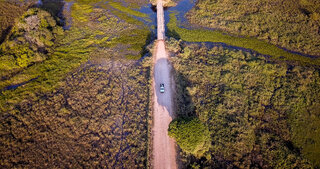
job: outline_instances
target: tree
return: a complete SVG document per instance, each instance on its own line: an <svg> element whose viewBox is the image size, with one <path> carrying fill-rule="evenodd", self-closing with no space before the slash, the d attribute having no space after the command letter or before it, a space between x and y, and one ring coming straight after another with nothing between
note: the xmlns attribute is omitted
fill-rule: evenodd
<svg viewBox="0 0 320 169"><path fill-rule="evenodd" d="M169 136L173 138L177 141L177 143L184 152L191 154L197 157L198 158L202 157L209 149L211 144L209 131L207 126L206 126L197 118L179 118L174 120L170 123L168 131L169 131Z"/></svg>

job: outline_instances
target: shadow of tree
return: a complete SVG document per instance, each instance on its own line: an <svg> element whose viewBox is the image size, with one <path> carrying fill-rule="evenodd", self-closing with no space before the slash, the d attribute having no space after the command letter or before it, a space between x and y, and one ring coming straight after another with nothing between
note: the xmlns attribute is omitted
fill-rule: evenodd
<svg viewBox="0 0 320 169"><path fill-rule="evenodd" d="M150 31L147 36L146 41L145 39L145 44L142 49L140 53L142 58L143 56L147 55L146 54L150 52L148 48L148 45L153 41L156 39L156 34L155 36L154 32Z"/></svg>
<svg viewBox="0 0 320 169"><path fill-rule="evenodd" d="M196 116L195 110L195 106L193 102L190 94L187 88L190 87L191 87L191 83L182 73L177 71L174 68L173 70L173 74L175 79L176 87L175 99L175 103L176 107L175 106L176 113L178 117L192 117Z"/></svg>
<svg viewBox="0 0 320 169"><path fill-rule="evenodd" d="M8 27L1 33L0 40L0 45L2 43L10 32L12 28L12 25Z"/></svg>
<svg viewBox="0 0 320 169"><path fill-rule="evenodd" d="M175 30L167 29L167 32L166 33L168 37L172 37L178 40L182 39L181 38L180 36Z"/></svg>

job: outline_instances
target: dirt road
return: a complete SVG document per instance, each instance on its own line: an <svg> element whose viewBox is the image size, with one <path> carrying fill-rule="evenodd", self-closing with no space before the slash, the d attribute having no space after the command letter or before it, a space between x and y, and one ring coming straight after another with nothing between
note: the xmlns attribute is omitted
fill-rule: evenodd
<svg viewBox="0 0 320 169"><path fill-rule="evenodd" d="M169 62L167 53L166 52L164 38L165 40L164 14L162 2L161 0L158 0L157 7L157 18L158 40L156 43L156 49L154 55L154 70L153 83L154 99L153 130L153 161L152 165L154 169L177 169L175 143L173 139L168 136L168 127L174 116L173 113L173 104L172 93L173 89L172 87L173 79L171 73L172 67ZM165 92L160 94L160 84L164 84L165 88Z"/></svg>
<svg viewBox="0 0 320 169"><path fill-rule="evenodd" d="M166 54L164 41L161 40L156 43L156 49L154 71L154 80L153 84L154 94L154 109L153 120L154 124L153 129L153 168L158 169L173 169L177 168L175 143L173 139L168 136L168 127L174 116L173 114L172 95L172 79L171 70L172 68L168 60L168 55ZM165 86L165 92L160 94L160 85L162 82Z"/></svg>
<svg viewBox="0 0 320 169"><path fill-rule="evenodd" d="M164 22L165 24L164 19L164 12L162 0L157 0L157 39L160 40L164 40L165 38L165 29Z"/></svg>

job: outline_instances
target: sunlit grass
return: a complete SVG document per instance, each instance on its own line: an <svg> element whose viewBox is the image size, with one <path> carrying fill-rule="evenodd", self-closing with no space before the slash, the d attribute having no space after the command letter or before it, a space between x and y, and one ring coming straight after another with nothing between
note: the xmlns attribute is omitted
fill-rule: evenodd
<svg viewBox="0 0 320 169"><path fill-rule="evenodd" d="M147 14L136 11L122 5L120 5L122 4L118 2L114 2L111 1L107 3L114 8L119 10L121 11L137 17L148 17L148 15Z"/></svg>

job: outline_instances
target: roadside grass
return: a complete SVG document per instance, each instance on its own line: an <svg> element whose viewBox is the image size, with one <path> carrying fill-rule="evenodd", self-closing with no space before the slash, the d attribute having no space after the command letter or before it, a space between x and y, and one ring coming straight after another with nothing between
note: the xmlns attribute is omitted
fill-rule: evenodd
<svg viewBox="0 0 320 169"><path fill-rule="evenodd" d="M125 33L121 36L117 38L116 38L109 42L109 45L112 46L118 45L119 43L128 45L131 46L127 48L124 50L132 51L138 54L132 55L134 54L130 54L126 55L126 58L136 60L141 58L141 55L143 55L146 49L145 50L145 45L149 43L150 43L150 31L147 29L135 29Z"/></svg>
<svg viewBox="0 0 320 169"><path fill-rule="evenodd" d="M178 35L182 40L192 42L219 42L224 43L228 45L233 46L245 48L253 50L264 55L273 56L270 58L277 60L297 61L302 64L309 64L320 65L320 59L315 57L315 59L291 53L279 48L276 46L263 41L248 37L238 37L227 35L220 31L216 30L215 31L200 29L188 30L190 29L181 28L177 25L179 24L176 17L174 13L170 13L170 20L168 24L167 24L169 31L174 33Z"/></svg>

